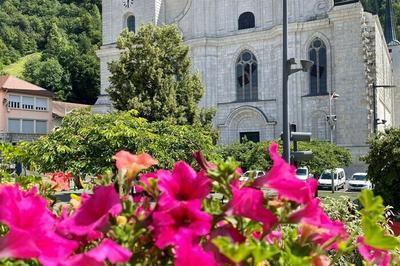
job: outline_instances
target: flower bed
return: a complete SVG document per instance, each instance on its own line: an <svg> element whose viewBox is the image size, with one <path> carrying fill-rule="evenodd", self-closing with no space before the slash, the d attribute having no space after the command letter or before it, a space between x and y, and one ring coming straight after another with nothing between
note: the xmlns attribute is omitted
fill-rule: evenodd
<svg viewBox="0 0 400 266"><path fill-rule="evenodd" d="M184 161L177 162L172 170L160 169L155 172L138 175L142 171L158 163L148 154L135 155L122 151L115 156L118 172L116 176L104 176L91 195L75 196L72 203L55 214L48 208L47 200L39 195L36 187L26 192L17 186L7 185L0 186L0 248L0 261L37 260L43 265L101 265L121 263L148 265L280 265L333 265L343 255L357 250L367 263L379 265L398 265L399 259L395 251L399 247L400 239L390 235L382 226L385 222L382 198L373 196L371 191L363 191L360 198L363 208L360 213L363 235L352 235L341 221L331 219L325 212L318 198L313 198L318 185L314 179L302 181L295 177L295 168L287 164L277 153L277 144L270 146L270 155L274 163L272 169L263 177L240 182L241 171L232 160L215 164L205 161L200 153L194 154L201 168L198 173ZM266 199L262 191L265 187L277 192L277 197ZM215 200L209 196L211 192L222 194L227 201Z"/></svg>

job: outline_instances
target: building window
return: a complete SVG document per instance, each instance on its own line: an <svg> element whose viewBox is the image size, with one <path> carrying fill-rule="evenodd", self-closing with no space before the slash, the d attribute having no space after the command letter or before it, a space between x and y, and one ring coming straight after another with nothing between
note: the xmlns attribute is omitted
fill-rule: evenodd
<svg viewBox="0 0 400 266"><path fill-rule="evenodd" d="M240 30L244 29L253 28L255 27L255 17L253 13L251 12L244 12L239 16L238 23L238 29Z"/></svg>
<svg viewBox="0 0 400 266"><path fill-rule="evenodd" d="M47 98L36 98L36 102L35 109L39 111L46 111L48 107L47 106Z"/></svg>
<svg viewBox="0 0 400 266"><path fill-rule="evenodd" d="M236 63L236 79L237 97L237 101L253 101L258 99L258 78L257 61L255 56L249 51L243 51L240 55Z"/></svg>
<svg viewBox="0 0 400 266"><path fill-rule="evenodd" d="M47 134L47 121L43 120L36 120L36 122L35 129L37 134Z"/></svg>
<svg viewBox="0 0 400 266"><path fill-rule="evenodd" d="M260 133L258 132L240 132L240 143L242 143L246 141L251 141L256 143L260 142Z"/></svg>
<svg viewBox="0 0 400 266"><path fill-rule="evenodd" d="M131 15L127 18L127 27L129 32L135 32L135 16Z"/></svg>
<svg viewBox="0 0 400 266"><path fill-rule="evenodd" d="M14 119L10 118L9 120L8 118L8 132L11 133L35 134L47 134L48 129L47 122L46 120L21 119Z"/></svg>
<svg viewBox="0 0 400 266"><path fill-rule="evenodd" d="M18 108L19 110L20 106L20 96L14 95L10 95L8 98L8 107L11 108Z"/></svg>
<svg viewBox="0 0 400 266"><path fill-rule="evenodd" d="M8 107L10 108L17 109L30 110L43 111L47 111L48 109L48 100L47 98L28 96L13 95L9 95L8 98Z"/></svg>
<svg viewBox="0 0 400 266"><path fill-rule="evenodd" d="M327 89L327 56L326 47L324 43L320 38L314 39L309 48L309 59L315 63L310 70L310 95L324 95L328 94Z"/></svg>
<svg viewBox="0 0 400 266"><path fill-rule="evenodd" d="M22 122L22 133L28 134L32 134L35 133L34 124L34 120L27 120L23 119Z"/></svg>
<svg viewBox="0 0 400 266"><path fill-rule="evenodd" d="M22 96L22 109L33 110L34 108L34 97L24 96Z"/></svg>
<svg viewBox="0 0 400 266"><path fill-rule="evenodd" d="M20 125L20 119L8 119L8 132L11 133L19 133L21 132Z"/></svg>

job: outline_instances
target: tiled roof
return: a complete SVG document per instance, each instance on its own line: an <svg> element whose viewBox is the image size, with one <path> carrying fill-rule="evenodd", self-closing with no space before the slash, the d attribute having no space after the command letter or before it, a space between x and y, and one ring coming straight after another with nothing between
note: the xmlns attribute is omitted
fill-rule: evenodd
<svg viewBox="0 0 400 266"><path fill-rule="evenodd" d="M28 94L43 95L51 97L53 96L53 93L45 89L33 84L10 75L6 75L4 76L0 76L0 89L5 89L9 91L16 92L24 93Z"/></svg>
<svg viewBox="0 0 400 266"><path fill-rule="evenodd" d="M72 103L65 102L53 101L53 114L59 117L63 117L72 110L82 108L88 107L91 105L88 105Z"/></svg>

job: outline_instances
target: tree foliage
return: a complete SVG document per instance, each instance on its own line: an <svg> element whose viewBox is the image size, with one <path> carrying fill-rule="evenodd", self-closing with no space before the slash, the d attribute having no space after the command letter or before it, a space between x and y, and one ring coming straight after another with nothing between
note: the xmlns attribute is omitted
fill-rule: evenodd
<svg viewBox="0 0 400 266"><path fill-rule="evenodd" d="M120 112L102 115L92 115L89 110L80 110L72 113L64 118L61 125L50 134L32 143L25 143L19 148L26 153L22 158L26 165L36 166L39 171L44 173L61 171L70 172L76 176L101 174L107 169L112 168L115 163L112 157L120 150L124 149L133 153L147 152L159 160L159 167L172 168L174 161L183 160L194 163L192 153L197 150L202 150L207 153L213 148L213 139L209 131L201 127L173 125L167 121L157 122L149 122L145 119L137 117L134 111Z"/></svg>
<svg viewBox="0 0 400 266"><path fill-rule="evenodd" d="M27 64L23 77L51 91L55 91L59 99L82 103L93 104L98 96L100 83L99 78L99 61L95 53L101 43L101 27L100 0L5 0L0 2L0 67L13 63L23 56L36 52L41 51L43 56L33 69L33 64ZM49 83L45 82L50 73L43 68L57 65L55 69L56 74L51 75Z"/></svg>
<svg viewBox="0 0 400 266"><path fill-rule="evenodd" d="M386 10L386 0L361 0L362 3L365 10L374 14L376 14L379 16L382 26L384 25ZM394 0L393 3L393 23L394 23L397 36L400 36L400 1L396 0Z"/></svg>
<svg viewBox="0 0 400 266"><path fill-rule="evenodd" d="M339 147L335 145L325 141L312 140L310 143L304 142L299 143L299 150L311 150L315 157L310 161L301 163L299 166L308 166L312 174L320 174L323 170L346 166L350 165L352 159L350 153L347 149ZM249 142L243 143L236 143L228 145L220 146L220 152L223 158L232 157L237 160L244 170L264 170L268 169L272 166L272 162L268 155L268 148L272 142L263 142L259 143Z"/></svg>
<svg viewBox="0 0 400 266"><path fill-rule="evenodd" d="M393 206L396 211L400 211L400 155L400 129L388 129L384 132L380 133L377 137L372 139L369 141L370 147L369 153L363 159L368 165L368 175L371 181L374 185L374 193L383 197L385 204Z"/></svg>
<svg viewBox="0 0 400 266"><path fill-rule="evenodd" d="M111 72L109 94L115 108L119 110L137 110L140 116L152 121L169 120L181 124L192 124L201 119L202 111L198 105L204 91L199 75L192 72L189 48L183 41L183 37L175 25L168 25L160 27L149 24L141 27L136 34L125 31L119 39L117 45L122 51L119 61L111 63L109 67Z"/></svg>

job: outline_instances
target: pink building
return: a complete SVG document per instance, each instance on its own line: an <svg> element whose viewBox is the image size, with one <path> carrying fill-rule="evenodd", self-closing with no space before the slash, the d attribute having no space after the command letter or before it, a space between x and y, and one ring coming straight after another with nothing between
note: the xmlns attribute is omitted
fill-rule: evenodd
<svg viewBox="0 0 400 266"><path fill-rule="evenodd" d="M0 76L0 140L13 143L21 141L30 141L48 133L52 129L53 125L52 111L53 109L53 93L35 85L12 76Z"/></svg>

